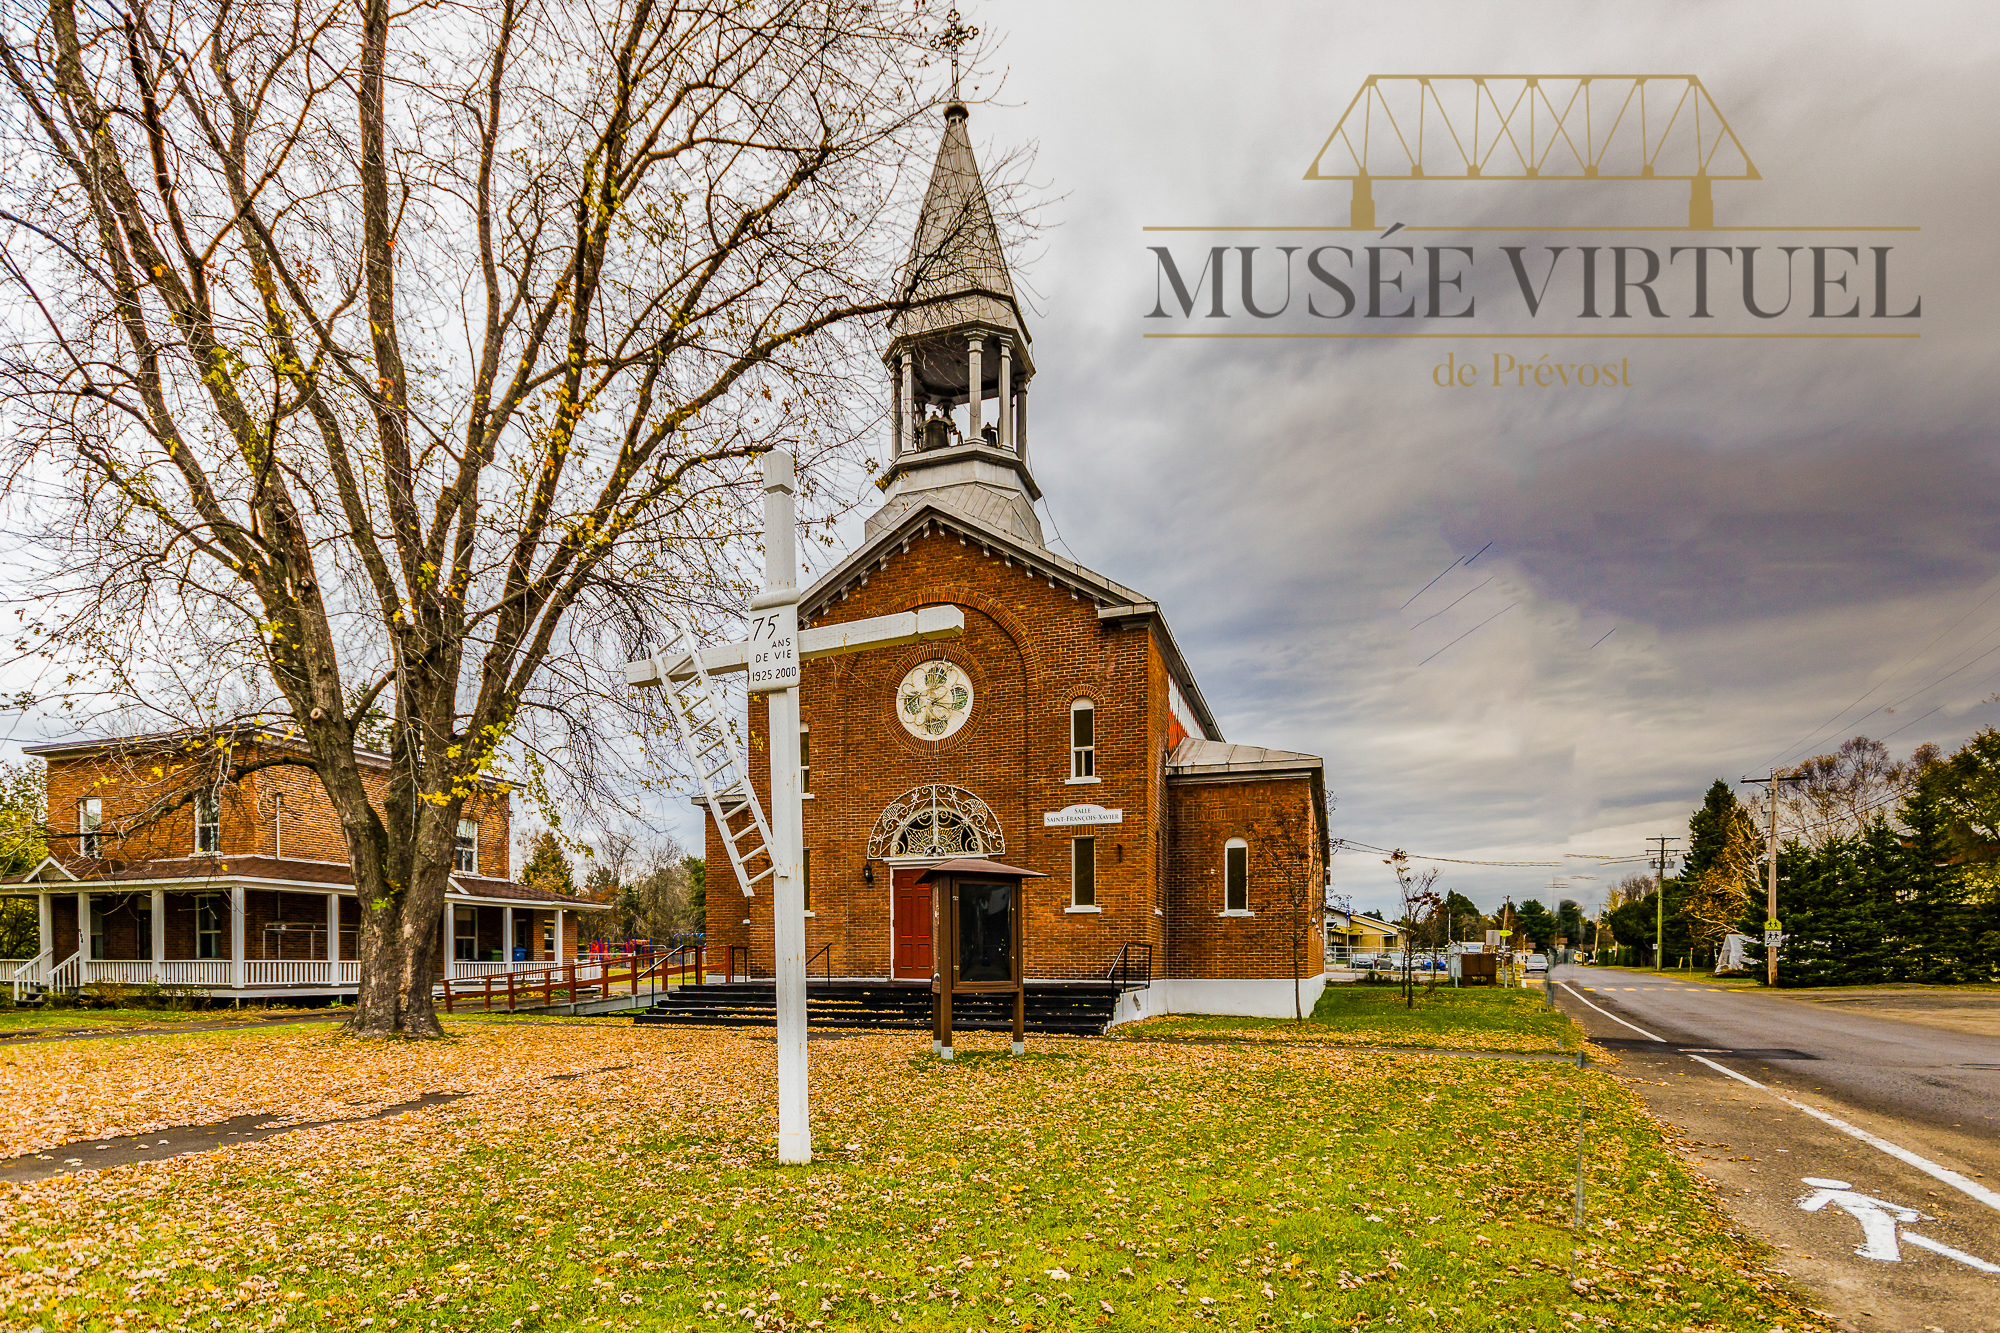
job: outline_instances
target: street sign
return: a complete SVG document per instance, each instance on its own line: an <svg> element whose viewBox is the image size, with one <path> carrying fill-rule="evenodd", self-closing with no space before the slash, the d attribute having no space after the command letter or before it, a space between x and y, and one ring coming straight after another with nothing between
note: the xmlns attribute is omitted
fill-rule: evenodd
<svg viewBox="0 0 2000 1333"><path fill-rule="evenodd" d="M1774 932L1782 929L1780 920L1773 918L1767 920L1764 924L1764 928L1766 932Z"/></svg>
<svg viewBox="0 0 2000 1333"><path fill-rule="evenodd" d="M759 609L754 601L747 642L749 650L748 689L752 695L799 687L800 663L796 589L787 588L793 599Z"/></svg>
<svg viewBox="0 0 2000 1333"><path fill-rule="evenodd" d="M766 589L751 600L747 640L698 649L690 636L675 659L656 655L624 665L628 685L673 690L682 682L693 682L711 699L706 676L745 670L750 693L768 697L771 816L767 847L772 887L779 1104L778 1160L787 1164L812 1161L806 1034L805 917L802 869L803 805L798 698L802 660L964 635L964 613L956 606L935 606L800 632L794 528L795 461L790 453L774 449L764 459ZM684 731L691 766L700 772L702 738ZM732 837L719 801L707 802L724 840Z"/></svg>
<svg viewBox="0 0 2000 1333"><path fill-rule="evenodd" d="M1497 930L1487 930L1485 933L1485 943L1487 946L1498 947L1501 943L1501 932Z"/></svg>
<svg viewBox="0 0 2000 1333"><path fill-rule="evenodd" d="M1776 948L1781 947L1784 937L1783 932L1776 930L1766 930L1763 936L1763 943L1766 948Z"/></svg>

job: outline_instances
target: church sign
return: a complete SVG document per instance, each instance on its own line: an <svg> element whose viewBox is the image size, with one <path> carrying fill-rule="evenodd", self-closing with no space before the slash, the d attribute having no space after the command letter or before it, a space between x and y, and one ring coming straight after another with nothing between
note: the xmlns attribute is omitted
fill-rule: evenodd
<svg viewBox="0 0 2000 1333"><path fill-rule="evenodd" d="M1058 811L1044 812L1043 821L1045 827L1065 827L1121 824L1124 818L1122 809L1108 809L1099 805L1085 803L1072 805Z"/></svg>

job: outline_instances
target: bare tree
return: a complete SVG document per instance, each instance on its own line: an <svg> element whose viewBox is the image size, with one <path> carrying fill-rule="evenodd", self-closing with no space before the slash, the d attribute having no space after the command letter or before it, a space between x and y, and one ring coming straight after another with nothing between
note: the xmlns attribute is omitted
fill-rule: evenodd
<svg viewBox="0 0 2000 1333"><path fill-rule="evenodd" d="M1392 869L1396 877L1401 907L1400 924L1406 932L1403 954L1403 986L1407 1007L1414 1008L1414 957L1420 933L1428 929L1434 930L1444 907L1445 899L1434 887L1440 872L1434 867L1418 873L1410 867L1408 854L1397 848L1385 861Z"/></svg>
<svg viewBox="0 0 2000 1333"><path fill-rule="evenodd" d="M853 1L490 0L399 9L382 1L129 0L114 9L48 0L10 22L0 50L10 100L0 268L31 323L10 336L0 374L11 435L13 503L47 545L27 586L26 640L53 667L47 696L224 737L241 721L276 719L303 747L272 759L316 773L340 818L362 909L356 1033L436 1036L432 955L461 804L511 780L535 795L604 778L602 737L614 731L657 745L659 729L602 687L672 619L730 604L753 456L781 445L801 456L805 495L871 423L850 411L857 375L878 402L863 320L908 306L952 238L898 268L915 165L936 122L923 11ZM354 751L373 731L388 746L387 791L370 791Z"/></svg>
<svg viewBox="0 0 2000 1333"><path fill-rule="evenodd" d="M1836 751L1809 758L1790 771L1805 780L1786 784L1778 797L1778 827L1780 839L1793 838L1810 847L1823 847L1836 839L1859 835L1877 816L1893 817L1897 803L1907 794L1920 774L1940 756L1936 746L1922 745L1906 760L1894 760L1885 744L1861 735L1843 742ZM1745 802L1759 828L1768 817L1768 793L1759 791Z"/></svg>
<svg viewBox="0 0 2000 1333"><path fill-rule="evenodd" d="M1324 850L1335 799L1330 793L1322 806L1311 801L1302 807L1286 807L1270 814L1262 840L1281 861L1280 894L1286 914L1294 987L1295 1019L1303 1022L1302 985L1305 946L1316 912L1323 931L1327 908L1332 900Z"/></svg>

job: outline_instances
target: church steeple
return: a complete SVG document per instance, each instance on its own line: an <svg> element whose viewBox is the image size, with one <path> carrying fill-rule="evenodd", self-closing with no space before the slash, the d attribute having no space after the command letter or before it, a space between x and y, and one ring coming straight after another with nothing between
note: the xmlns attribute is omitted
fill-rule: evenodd
<svg viewBox="0 0 2000 1333"><path fill-rule="evenodd" d="M946 108L944 134L900 284L899 297L911 304L892 319L884 359L891 377L892 461L879 482L887 502L868 522L869 535L922 499L951 505L1040 546L1044 540L1032 503L1041 496L1027 465L1026 390L1034 372L1028 335L968 134L968 108L955 99Z"/></svg>

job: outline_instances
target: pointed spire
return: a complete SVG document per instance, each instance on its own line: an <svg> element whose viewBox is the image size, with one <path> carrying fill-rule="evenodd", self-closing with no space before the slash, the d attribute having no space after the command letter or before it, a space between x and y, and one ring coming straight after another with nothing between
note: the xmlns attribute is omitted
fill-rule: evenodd
<svg viewBox="0 0 2000 1333"><path fill-rule="evenodd" d="M940 331L961 325L978 324L1013 333L1024 345L1029 339L1012 287L1004 253L967 130L968 109L955 98L945 109L945 130L902 279L904 299L927 301L927 305L898 314L889 327L893 340Z"/></svg>

